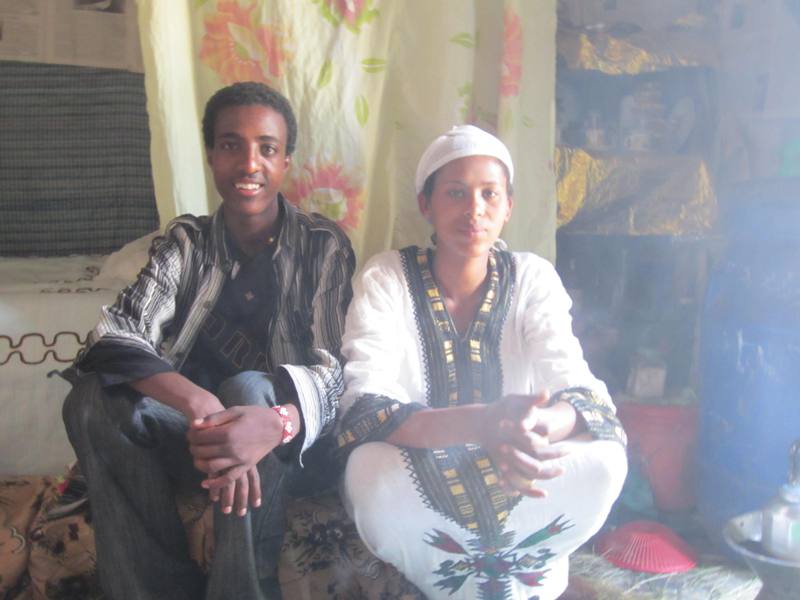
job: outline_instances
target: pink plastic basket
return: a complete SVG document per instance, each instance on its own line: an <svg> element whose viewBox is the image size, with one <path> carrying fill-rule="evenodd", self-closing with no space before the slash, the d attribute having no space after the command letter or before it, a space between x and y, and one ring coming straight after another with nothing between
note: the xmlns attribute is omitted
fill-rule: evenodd
<svg viewBox="0 0 800 600"><path fill-rule="evenodd" d="M687 571L697 566L697 556L695 551L682 539L669 528L659 523L651 521L633 521L603 535L595 544L595 550L616 566L636 571L654 573L670 573Z"/></svg>

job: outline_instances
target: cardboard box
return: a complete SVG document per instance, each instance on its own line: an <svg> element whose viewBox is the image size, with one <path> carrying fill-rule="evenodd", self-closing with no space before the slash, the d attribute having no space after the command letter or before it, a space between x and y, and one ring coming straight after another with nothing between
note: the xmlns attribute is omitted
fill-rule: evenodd
<svg viewBox="0 0 800 600"><path fill-rule="evenodd" d="M650 359L634 358L629 374L626 391L631 396L641 399L662 397L664 395L667 370L664 360L649 358Z"/></svg>

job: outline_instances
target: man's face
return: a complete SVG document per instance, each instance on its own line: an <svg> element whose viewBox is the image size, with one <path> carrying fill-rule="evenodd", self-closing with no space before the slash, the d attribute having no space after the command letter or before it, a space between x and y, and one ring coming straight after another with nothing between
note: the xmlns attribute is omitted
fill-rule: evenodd
<svg viewBox="0 0 800 600"><path fill-rule="evenodd" d="M261 105L228 106L218 113L215 124L213 148L207 148L208 163L212 171L216 187L223 200L223 209L226 217L249 217L262 216L272 219L277 217L278 211L276 197L290 163L290 156L286 154L286 126L283 116L272 108Z"/></svg>

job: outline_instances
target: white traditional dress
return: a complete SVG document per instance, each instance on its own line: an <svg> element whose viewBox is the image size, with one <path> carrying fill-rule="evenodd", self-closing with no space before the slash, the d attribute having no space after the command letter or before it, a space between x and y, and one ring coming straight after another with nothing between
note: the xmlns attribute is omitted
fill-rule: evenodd
<svg viewBox="0 0 800 600"><path fill-rule="evenodd" d="M571 328L570 300L551 264L531 253L512 253L495 247L489 259L489 284L478 313L465 335L458 336L430 270L434 250L411 247L374 256L354 281L354 297L348 312L342 350L346 362L339 445L350 452L341 491L344 503L365 544L376 556L394 565L429 598L500 599L556 599L567 586L568 555L600 528L619 492L626 473L625 438L604 384L592 376ZM536 484L549 493L545 499L506 495L502 490L493 463L481 446L469 444L434 450L397 447L382 441L416 410L495 401L510 393L530 394L550 390L553 402L564 399L574 405L589 434L559 443L572 451L560 460L565 474Z"/></svg>

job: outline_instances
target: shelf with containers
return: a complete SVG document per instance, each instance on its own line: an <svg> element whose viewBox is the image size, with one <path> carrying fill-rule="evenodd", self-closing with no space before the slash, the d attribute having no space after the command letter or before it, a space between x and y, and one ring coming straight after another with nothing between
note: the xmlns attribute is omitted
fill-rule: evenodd
<svg viewBox="0 0 800 600"><path fill-rule="evenodd" d="M651 398L697 388L691 357L695 354L698 311L714 238L712 233L717 216L717 204L710 164L716 107L714 69L715 53L696 32L679 31L645 35L629 27L594 30L558 28L556 172L558 199L557 269L581 300L577 304L623 333L607 356L616 356L610 377L617 392L631 392L630 371L642 363L663 363L667 372L663 385L647 391Z"/></svg>
<svg viewBox="0 0 800 600"><path fill-rule="evenodd" d="M557 269L573 299L574 328L593 372L606 382L632 439L631 455L650 482L657 508L666 512L692 508L694 500L690 459L696 424L701 320L707 275L719 252L720 241L715 232L718 208L713 178L716 101L715 53L696 31L642 32L628 26L590 29L559 28L556 104L557 144L555 159L558 197Z"/></svg>

